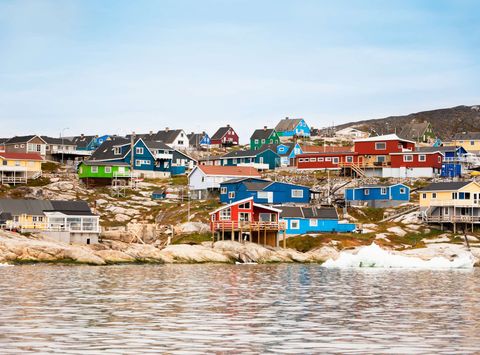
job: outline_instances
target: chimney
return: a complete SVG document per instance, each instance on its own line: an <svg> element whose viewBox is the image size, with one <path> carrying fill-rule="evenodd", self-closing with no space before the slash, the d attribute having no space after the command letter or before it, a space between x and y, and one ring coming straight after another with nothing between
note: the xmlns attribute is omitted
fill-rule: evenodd
<svg viewBox="0 0 480 355"><path fill-rule="evenodd" d="M151 136L155 133L151 130L149 132L150 137Z"/></svg>
<svg viewBox="0 0 480 355"><path fill-rule="evenodd" d="M287 120L290 118L288 116L284 118Z"/></svg>
<svg viewBox="0 0 480 355"><path fill-rule="evenodd" d="M169 131L169 127L166 127L165 130L167 133Z"/></svg>
<svg viewBox="0 0 480 355"><path fill-rule="evenodd" d="M230 128L230 124L227 124L227 127Z"/></svg>
<svg viewBox="0 0 480 355"><path fill-rule="evenodd" d="M263 128L265 132L267 130L267 126L265 126Z"/></svg>
<svg viewBox="0 0 480 355"><path fill-rule="evenodd" d="M82 132L81 137L82 138L84 138L84 134Z"/></svg>
<svg viewBox="0 0 480 355"><path fill-rule="evenodd" d="M192 130L191 135L194 135L194 132Z"/></svg>
<svg viewBox="0 0 480 355"><path fill-rule="evenodd" d="M202 135L205 135L206 134L205 131L202 131Z"/></svg>

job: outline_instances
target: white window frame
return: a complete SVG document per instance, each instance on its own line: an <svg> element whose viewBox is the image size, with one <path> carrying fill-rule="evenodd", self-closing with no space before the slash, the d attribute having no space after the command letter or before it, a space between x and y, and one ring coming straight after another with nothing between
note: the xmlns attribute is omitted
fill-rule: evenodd
<svg viewBox="0 0 480 355"><path fill-rule="evenodd" d="M387 188L386 187L382 187L380 192L382 196L383 195L387 195Z"/></svg>
<svg viewBox="0 0 480 355"><path fill-rule="evenodd" d="M219 212L219 220L223 221L224 220L231 220L231 208L229 207L224 209Z"/></svg>
<svg viewBox="0 0 480 355"><path fill-rule="evenodd" d="M144 148L142 147L136 147L135 152L137 153L135 154L143 155L144 153Z"/></svg>
<svg viewBox="0 0 480 355"><path fill-rule="evenodd" d="M108 166L107 165L104 169L104 171L106 174L110 174L112 171L112 167Z"/></svg>
<svg viewBox="0 0 480 355"><path fill-rule="evenodd" d="M386 150L386 146L387 146L386 142L376 142L375 145L375 150ZM380 145L383 147L382 149L380 146Z"/></svg>
<svg viewBox="0 0 480 355"><path fill-rule="evenodd" d="M339 162L339 157L333 157L332 160L333 165L334 164L338 164Z"/></svg>
<svg viewBox="0 0 480 355"><path fill-rule="evenodd" d="M328 162L332 161L332 158L330 157L325 157L325 161Z"/></svg>
<svg viewBox="0 0 480 355"><path fill-rule="evenodd" d="M228 198L230 199L234 199L235 197L235 191L230 191L228 194Z"/></svg>
<svg viewBox="0 0 480 355"><path fill-rule="evenodd" d="M220 193L222 194L226 194L227 192L227 187L221 187L221 189Z"/></svg>
<svg viewBox="0 0 480 355"><path fill-rule="evenodd" d="M309 226L312 227L317 227L318 225L318 219L309 219Z"/></svg>
<svg viewBox="0 0 480 355"><path fill-rule="evenodd" d="M426 162L426 156L425 154L421 154L419 155L418 156L418 161L421 162Z"/></svg>
<svg viewBox="0 0 480 355"><path fill-rule="evenodd" d="M413 155L411 154L406 154L408 155L403 155L403 162L413 162Z"/></svg>
<svg viewBox="0 0 480 355"><path fill-rule="evenodd" d="M91 173L95 174L98 173L98 166L92 166L91 169Z"/></svg>
<svg viewBox="0 0 480 355"><path fill-rule="evenodd" d="M353 163L353 156L346 156L345 161L348 163Z"/></svg>
<svg viewBox="0 0 480 355"><path fill-rule="evenodd" d="M299 230L300 228L300 221L298 220L290 220L290 229L295 230Z"/></svg>
<svg viewBox="0 0 480 355"><path fill-rule="evenodd" d="M370 189L368 188L364 188L364 194L365 196L369 196L370 194Z"/></svg>
<svg viewBox="0 0 480 355"><path fill-rule="evenodd" d="M304 191L301 189L292 189L291 192L291 197L294 198L303 198L304 196Z"/></svg>
<svg viewBox="0 0 480 355"><path fill-rule="evenodd" d="M402 187L402 189L401 187L399 191L400 193L401 194L405 194L406 192L406 188Z"/></svg>
<svg viewBox="0 0 480 355"><path fill-rule="evenodd" d="M432 199L436 199L437 198L437 194L438 193L434 192L432 194Z"/></svg>

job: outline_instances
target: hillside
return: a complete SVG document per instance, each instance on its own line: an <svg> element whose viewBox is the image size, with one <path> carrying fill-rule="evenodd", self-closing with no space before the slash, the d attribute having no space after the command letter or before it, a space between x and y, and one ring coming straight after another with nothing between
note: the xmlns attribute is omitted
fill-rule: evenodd
<svg viewBox="0 0 480 355"><path fill-rule="evenodd" d="M440 109L415 113L403 116L392 116L384 118L359 121L340 125L336 128L340 129L348 127L355 127L366 131L375 130L379 134L383 134L396 132L400 132L405 125L414 121L418 122L429 121L438 137L444 140L449 139L457 132L470 131L480 131L480 106L476 105L474 106L459 106L451 108Z"/></svg>

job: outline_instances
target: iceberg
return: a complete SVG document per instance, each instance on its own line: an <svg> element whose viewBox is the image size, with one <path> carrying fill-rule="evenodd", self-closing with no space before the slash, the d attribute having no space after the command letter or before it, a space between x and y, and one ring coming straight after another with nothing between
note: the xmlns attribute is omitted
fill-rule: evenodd
<svg viewBox="0 0 480 355"><path fill-rule="evenodd" d="M474 256L469 252L464 252L452 260L442 257L434 257L429 260L424 260L420 258L411 256L406 256L383 249L373 242L370 246L361 247L356 254L348 252L341 252L339 257L335 260L329 258L322 266L328 268L393 268L433 269L470 269L474 267Z"/></svg>

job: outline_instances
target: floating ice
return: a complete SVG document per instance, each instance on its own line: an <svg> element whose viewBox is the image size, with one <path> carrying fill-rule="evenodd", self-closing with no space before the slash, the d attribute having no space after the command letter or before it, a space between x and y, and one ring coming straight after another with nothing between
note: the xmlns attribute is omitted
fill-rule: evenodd
<svg viewBox="0 0 480 355"><path fill-rule="evenodd" d="M424 260L414 257L399 255L383 249L374 243L370 245L360 248L356 254L345 252L341 252L339 257L335 260L329 259L322 266L329 268L352 268L359 267L392 268L407 268L430 269L443 269L466 268L473 268L474 264L474 258L472 254L468 252L463 253L451 261L443 257L435 257L429 260Z"/></svg>

